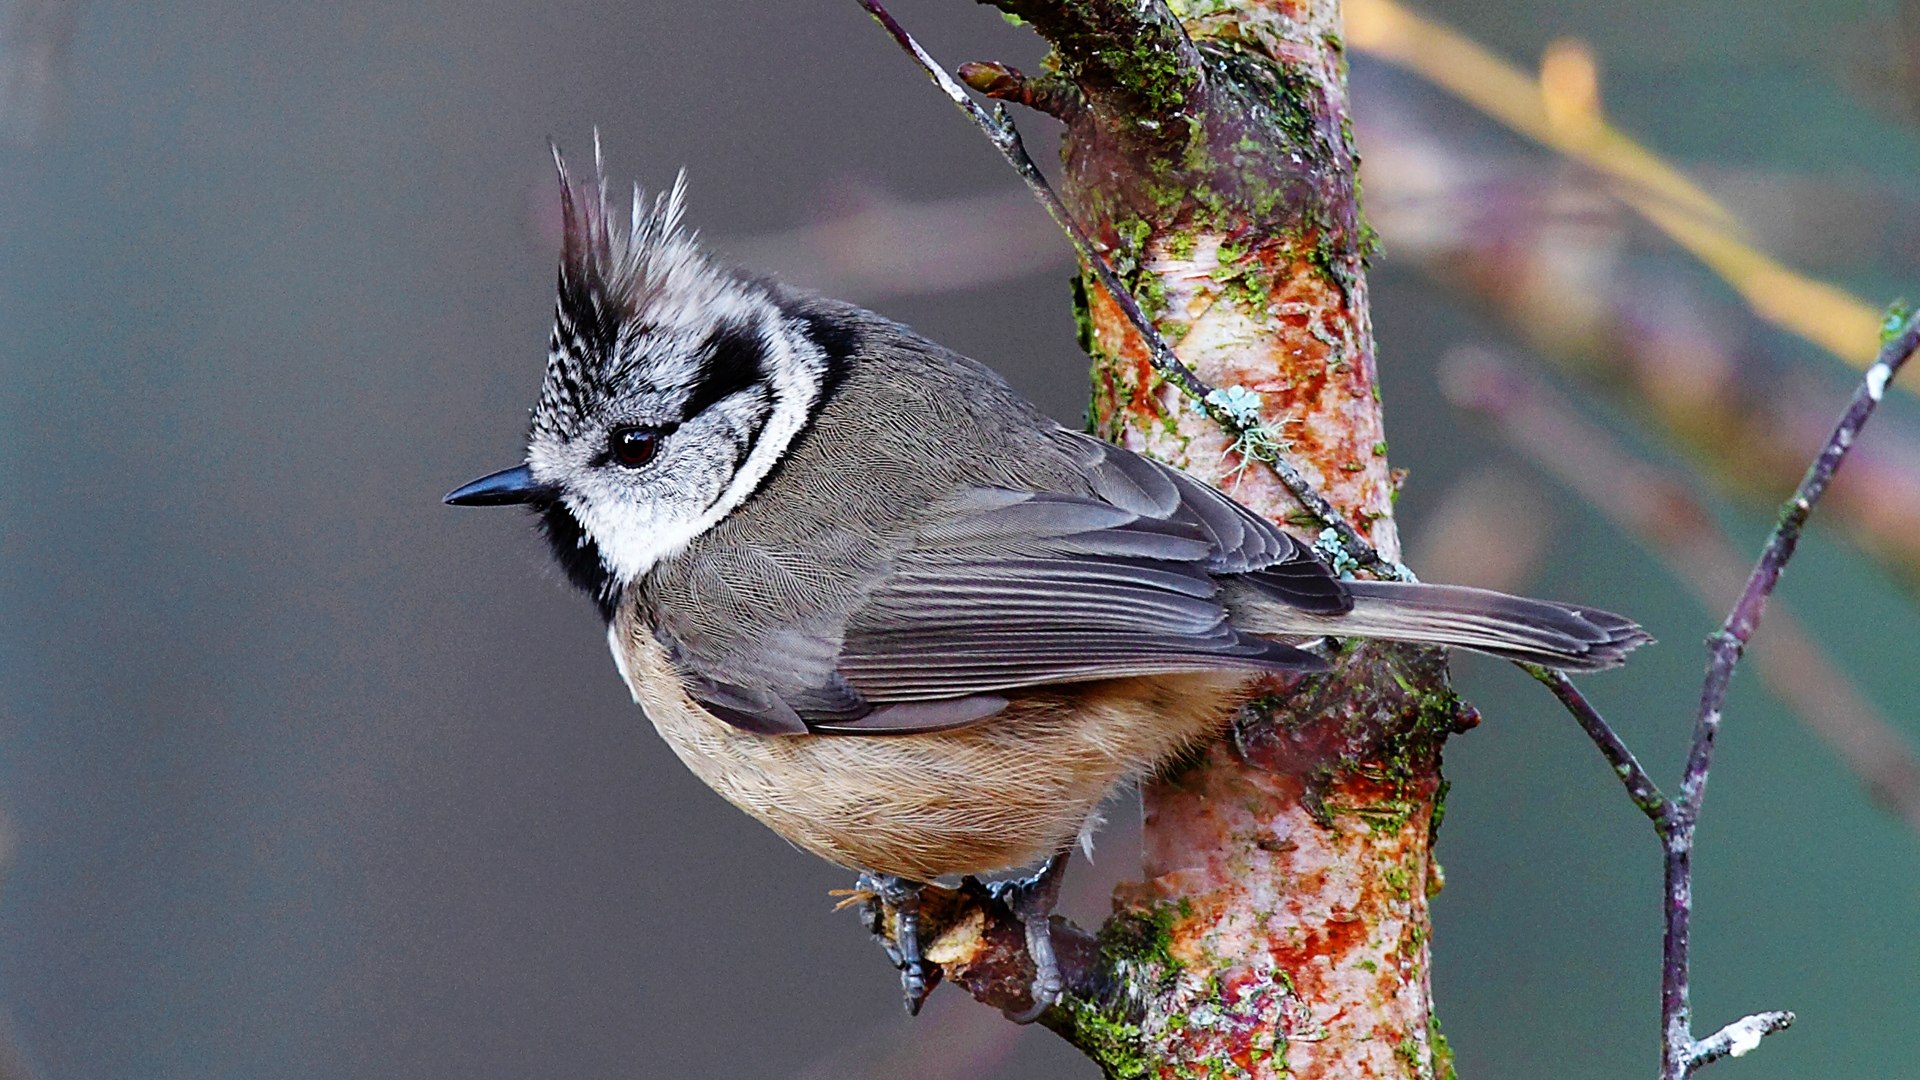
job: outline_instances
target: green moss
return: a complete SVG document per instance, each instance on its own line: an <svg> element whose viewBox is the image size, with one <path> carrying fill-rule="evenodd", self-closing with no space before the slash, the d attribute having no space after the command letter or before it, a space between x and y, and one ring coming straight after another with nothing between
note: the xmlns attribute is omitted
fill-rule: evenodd
<svg viewBox="0 0 1920 1080"><path fill-rule="evenodd" d="M1070 278L1071 303L1076 329L1076 341L1083 353L1093 359L1101 356L1091 314L1089 297L1085 282L1078 273Z"/></svg>
<svg viewBox="0 0 1920 1080"><path fill-rule="evenodd" d="M1435 1080L1459 1080L1453 1053L1447 1038L1442 1032L1439 1018L1430 1014L1428 1038L1431 1074Z"/></svg>
<svg viewBox="0 0 1920 1080"><path fill-rule="evenodd" d="M1171 953L1173 928L1193 913L1190 901L1181 901L1117 914L1100 929L1099 944L1106 968L1113 973L1118 985L1114 993L1100 999L1068 998L1043 1021L1094 1060L1109 1079L1130 1080L1152 1076L1160 1059L1146 1037L1134 1002L1164 996L1183 968Z"/></svg>
<svg viewBox="0 0 1920 1080"><path fill-rule="evenodd" d="M1220 286L1222 294L1257 322L1268 319L1271 300L1268 272L1251 245L1243 245L1227 240L1220 243L1217 253L1217 265L1209 271L1209 278Z"/></svg>
<svg viewBox="0 0 1920 1080"><path fill-rule="evenodd" d="M1049 1018L1048 1024L1096 1063L1110 1080L1142 1080L1153 1075L1153 1060L1145 1051L1141 1030L1137 1023L1116 1016L1108 1007L1085 999L1070 998L1063 1000L1057 1011L1065 1015L1057 1020Z"/></svg>
<svg viewBox="0 0 1920 1080"><path fill-rule="evenodd" d="M1395 670L1390 673L1395 682L1409 697L1402 705L1407 720L1385 740L1379 760L1381 771L1388 780L1404 781L1422 774L1431 764L1426 760L1453 729L1462 708L1458 697L1443 679L1436 684L1424 681L1418 684L1403 671Z"/></svg>
<svg viewBox="0 0 1920 1080"><path fill-rule="evenodd" d="M1884 314L1879 333L1879 341L1882 346L1890 344L1902 334L1914 317L1914 311L1904 299L1895 301L1889 305Z"/></svg>
<svg viewBox="0 0 1920 1080"><path fill-rule="evenodd" d="M1407 902L1412 899L1411 884L1411 874L1404 865L1392 865L1382 872L1382 880L1394 898Z"/></svg>
<svg viewBox="0 0 1920 1080"><path fill-rule="evenodd" d="M1359 259L1363 266L1368 265L1373 257L1384 250L1384 245L1378 233L1362 215L1359 223L1358 238L1356 246ZM1358 194L1356 190L1356 209L1358 210Z"/></svg>
<svg viewBox="0 0 1920 1080"><path fill-rule="evenodd" d="M1137 270L1139 258L1143 254L1152 232L1152 225L1143 218L1135 216L1115 222L1114 229L1122 246L1112 257L1113 269L1122 274Z"/></svg>
<svg viewBox="0 0 1920 1080"><path fill-rule="evenodd" d="M1191 1057L1178 1034L1211 1024L1229 1008L1217 971L1180 991L1186 1008L1153 1021L1140 1013L1137 1002L1168 999L1184 971L1171 952L1176 928L1196 913L1190 900L1182 899L1115 915L1100 931L1099 945L1107 967L1114 975L1114 987L1102 1000L1069 999L1042 1019L1096 1062L1108 1078L1143 1080L1148 1077L1241 1078L1249 1073L1231 1058L1215 1054ZM1277 1030L1269 1032L1271 1044L1249 1048L1253 1060L1271 1062L1276 1075L1286 1075L1286 1038ZM1293 994L1293 983L1286 972L1274 971L1271 983L1284 993ZM1208 964L1224 966L1226 961L1213 957Z"/></svg>
<svg viewBox="0 0 1920 1080"><path fill-rule="evenodd" d="M1157 323L1168 312L1169 304L1164 281L1159 275L1143 270L1139 275L1133 289L1137 302L1148 319Z"/></svg>
<svg viewBox="0 0 1920 1080"><path fill-rule="evenodd" d="M1414 802L1404 799L1392 799L1363 807L1347 807L1343 812L1360 819L1368 828L1370 833L1378 835L1392 835L1403 831L1418 807Z"/></svg>
<svg viewBox="0 0 1920 1080"><path fill-rule="evenodd" d="M1317 732L1308 738L1329 744L1325 757L1304 767L1303 807L1323 826L1332 827L1336 814L1355 817L1377 836L1400 832L1429 805L1426 784L1435 777L1440 745L1455 726L1460 706L1445 679L1439 653L1432 650L1368 644L1348 650L1356 654L1333 674L1304 682L1291 693L1266 701L1259 714L1287 728L1308 728L1338 722L1338 733ZM1328 802L1325 795L1342 775L1359 775L1387 790L1362 806Z"/></svg>
<svg viewBox="0 0 1920 1080"><path fill-rule="evenodd" d="M1109 264L1150 320L1158 321L1168 310L1168 300L1164 280L1146 268L1147 255L1154 232L1154 226L1144 217L1130 216L1116 221L1113 226L1116 242L1108 257ZM1187 242L1190 248L1192 241L1189 236Z"/></svg>
<svg viewBox="0 0 1920 1080"><path fill-rule="evenodd" d="M1185 66L1173 49L1163 47L1155 37L1147 35L1136 39L1127 40L1096 51L1093 55L1094 63L1110 72L1115 82L1139 98L1143 111L1150 115L1173 117L1184 109L1188 93L1196 87L1197 73Z"/></svg>

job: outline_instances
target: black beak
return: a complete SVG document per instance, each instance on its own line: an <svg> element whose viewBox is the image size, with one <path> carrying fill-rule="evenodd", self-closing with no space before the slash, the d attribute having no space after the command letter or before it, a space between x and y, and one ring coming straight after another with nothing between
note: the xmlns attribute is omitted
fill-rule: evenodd
<svg viewBox="0 0 1920 1080"><path fill-rule="evenodd" d="M456 489L444 497L445 504L468 506L491 506L524 504L545 497L549 489L534 480L528 466L522 465L482 477Z"/></svg>

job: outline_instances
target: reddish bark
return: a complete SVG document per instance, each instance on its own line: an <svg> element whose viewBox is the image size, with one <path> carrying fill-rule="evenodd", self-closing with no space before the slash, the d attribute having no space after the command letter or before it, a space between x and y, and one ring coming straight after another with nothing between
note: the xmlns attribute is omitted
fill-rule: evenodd
<svg viewBox="0 0 1920 1080"><path fill-rule="evenodd" d="M1266 686L1238 726L1176 773L1146 785L1146 878L1116 896L1116 914L1096 937L1055 924L1071 992L1042 1018L1116 1076L1433 1077L1452 1073L1430 1017L1427 898L1440 879L1430 857L1444 737L1466 723L1447 686L1444 659L1437 651L1371 645L1348 652L1331 674ZM1064 200L1195 374L1257 415L1263 430L1360 534L1391 560L1398 553L1363 267L1368 234L1359 217L1336 0L1225 0L1167 8L1157 0L996 0L1055 44L1044 88L1000 65L974 65L965 73L977 90L1013 100L1066 103ZM1226 434L1156 372L1140 334L1086 274L1085 341L1094 357L1094 422L1108 437L1182 467L1313 541L1322 530L1264 465L1243 458ZM972 885L928 899L929 958L984 1002L1020 1009L1031 968L1012 917L987 891Z"/></svg>

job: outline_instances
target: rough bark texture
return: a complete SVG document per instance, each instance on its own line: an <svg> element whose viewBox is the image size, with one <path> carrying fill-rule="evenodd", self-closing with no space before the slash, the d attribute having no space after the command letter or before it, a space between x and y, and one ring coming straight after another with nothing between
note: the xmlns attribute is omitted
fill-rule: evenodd
<svg viewBox="0 0 1920 1080"><path fill-rule="evenodd" d="M1113 916L1096 936L1055 921L1052 934L1069 992L1040 1018L1115 1077L1434 1078L1453 1075L1431 1011L1428 900L1441 881L1430 851L1441 808L1440 750L1446 735L1474 722L1450 692L1442 653L1370 644L1345 652L1329 675L1266 683L1229 734L1146 787L1145 880L1120 888ZM1049 112L1067 122L1061 195L1184 362L1272 438L1357 531L1391 560L1398 551L1363 267L1371 237L1360 216L1336 0L990 0L1054 44L1045 73L1032 78L997 63L968 64L960 73L979 92ZM1184 468L1314 541L1324 527L1153 368L1140 336L1090 272L1075 285L1085 346L1093 360L1092 421L1105 436ZM982 1001L1023 1012L1032 971L1018 923L991 890L970 882L957 890L930 890L924 907L928 960Z"/></svg>
<svg viewBox="0 0 1920 1080"><path fill-rule="evenodd" d="M1110 1073L1164 1076L1435 1077L1452 1071L1431 1015L1427 898L1440 879L1429 853L1440 791L1439 745L1460 717L1437 654L1368 646L1331 676L1278 687L1257 701L1236 747L1225 741L1146 791L1145 880L1123 890L1105 940L1139 1036L1101 1060ZM1172 4L1186 36L1175 35L1148 6L1005 4L1055 42L1057 71L1077 84L1089 106L1068 116L1063 194L1191 368L1214 386L1257 393L1261 418L1290 445L1288 456L1389 559L1398 552L1362 260L1372 239L1362 222L1349 131L1338 5L1334 0L1198 2ZM1107 437L1180 466L1311 539L1319 532L1268 470L1242 462L1222 433L1152 372L1140 340L1089 276L1083 282L1085 344L1094 358L1093 420ZM1083 1010L1061 1028L1101 1059L1114 1014ZM1138 18L1152 29L1143 39L1086 32L1086 23L1112 28ZM1128 39L1152 42L1151 49L1120 50Z"/></svg>
<svg viewBox="0 0 1920 1080"><path fill-rule="evenodd" d="M1264 717L1239 732L1238 746L1215 745L1200 763L1147 789L1145 881L1122 892L1127 909L1168 912L1168 953L1180 964L1180 976L1156 1001L1152 1015L1167 1020L1159 1036L1160 1076L1240 1075L1228 1063L1255 1077L1436 1077L1451 1071L1433 1020L1428 972L1429 898L1442 879L1430 852L1440 805L1439 745L1465 718L1449 693L1418 688L1445 684L1439 654L1367 646L1355 652L1335 677L1305 681L1258 704Z"/></svg>

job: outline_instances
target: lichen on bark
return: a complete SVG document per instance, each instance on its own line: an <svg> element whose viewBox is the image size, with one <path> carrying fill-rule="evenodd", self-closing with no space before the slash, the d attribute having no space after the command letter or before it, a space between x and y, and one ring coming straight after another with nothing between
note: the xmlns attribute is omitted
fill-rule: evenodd
<svg viewBox="0 0 1920 1080"><path fill-rule="evenodd" d="M1470 718L1452 696L1440 653L1373 643L1345 653L1333 674L1264 687L1237 729L1186 768L1145 785L1145 878L1116 897L1119 918L1164 927L1166 964L1151 992L1135 994L1127 1021L1139 1034L1123 1055L1094 1053L1109 1075L1300 1077L1443 1077L1451 1065L1431 1010L1428 898L1440 879L1431 855L1444 738ZM1076 81L1091 107L1068 119L1061 193L1183 360L1208 384L1256 394L1259 420L1283 439L1288 458L1386 558L1398 553L1364 267L1373 239L1362 218L1349 126L1338 5L1330 0L1176 0L1168 6L1190 43L1132 71L1083 63L1061 37L1049 67ZM1267 469L1240 458L1229 437L1158 376L1137 333L1089 273L1076 288L1093 369L1092 426L1106 437L1184 468L1312 541L1320 530ZM1102 85L1166 80L1163 64L1187 57L1199 66L1173 115L1115 117L1102 98L1137 106L1142 96Z"/></svg>
<svg viewBox="0 0 1920 1080"><path fill-rule="evenodd" d="M1043 75L1032 79L1000 63L967 64L959 74L975 91L1049 112L1065 121L1061 198L1106 265L1209 390L1204 411L1161 375L1139 330L1090 266L1073 285L1079 336L1094 365L1089 422L1108 438L1186 469L1313 542L1330 530L1253 454L1279 451L1390 566L1399 554L1391 507L1397 478L1387 460L1364 268L1373 240L1362 219L1349 123L1337 0L990 0L1054 44ZM1069 992L1040 1018L1115 1077L1449 1077L1452 1062L1430 1008L1428 902L1442 878L1430 852L1441 809L1443 740L1474 720L1451 694L1442 652L1372 643L1334 651L1332 672L1256 684L1233 730L1145 786L1144 880L1118 889L1115 915L1096 936L1055 919L1050 928ZM970 881L957 890L930 889L923 913L939 973L988 1003L1024 1013L1033 969L1018 921L991 889ZM974 109L974 118L1032 184L1038 176L1007 127ZM924 66L932 63L883 11L875 14ZM1360 569L1347 547L1331 544L1335 569ZM1232 417L1231 438L1209 415Z"/></svg>

